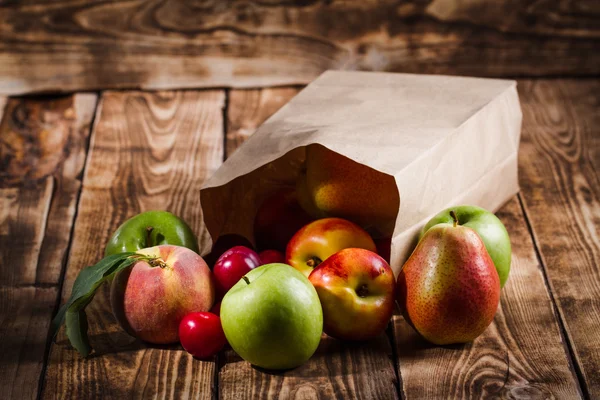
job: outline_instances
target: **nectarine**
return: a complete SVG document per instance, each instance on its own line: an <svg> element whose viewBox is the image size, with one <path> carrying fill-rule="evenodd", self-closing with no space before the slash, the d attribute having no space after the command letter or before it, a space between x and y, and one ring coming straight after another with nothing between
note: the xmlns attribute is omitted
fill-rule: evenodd
<svg viewBox="0 0 600 400"><path fill-rule="evenodd" d="M178 328L183 317L192 312L208 311L214 303L215 291L208 266L198 254L186 248L172 245L163 245L140 250L138 253L156 257L152 262L139 261L115 275L111 288L111 304L115 317L122 327L131 335L149 343L160 344L174 343L178 341Z"/></svg>

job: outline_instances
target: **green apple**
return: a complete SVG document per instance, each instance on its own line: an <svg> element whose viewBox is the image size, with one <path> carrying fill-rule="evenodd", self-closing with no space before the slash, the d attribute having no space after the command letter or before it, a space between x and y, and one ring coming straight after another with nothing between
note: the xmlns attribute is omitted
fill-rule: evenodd
<svg viewBox="0 0 600 400"><path fill-rule="evenodd" d="M452 224L453 219L449 211L454 210L458 219L458 224L464 226L471 228L476 231L481 238L494 264L499 276L501 287L503 287L509 276L511 261L511 247L509 235L503 223L492 213L480 207L465 205L447 208L434 216L425 226L420 233L419 239L421 239L427 230L436 225L445 223Z"/></svg>
<svg viewBox="0 0 600 400"><path fill-rule="evenodd" d="M298 367L309 359L316 350L319 344L323 326L322 308L315 288L303 274L289 265L276 263L265 265L252 270L233 286L221 301L221 320L224 332L230 345L243 359L261 368L278 370Z"/></svg>
<svg viewBox="0 0 600 400"><path fill-rule="evenodd" d="M110 239L105 250L105 256L125 252L133 252L145 248L166 244L180 246L188 248L198 253L199 251L196 237L190 228L183 220L172 214L166 211L149 211L137 215L127 220L118 228Z"/></svg>

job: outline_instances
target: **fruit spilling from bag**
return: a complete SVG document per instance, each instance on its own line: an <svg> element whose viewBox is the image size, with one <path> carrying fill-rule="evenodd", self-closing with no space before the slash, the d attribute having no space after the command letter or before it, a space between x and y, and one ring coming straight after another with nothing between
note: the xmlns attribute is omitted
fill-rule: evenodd
<svg viewBox="0 0 600 400"><path fill-rule="evenodd" d="M74 283L71 296L53 321L52 328L54 336L64 320L69 341L84 357L90 353L85 309L102 283L111 281L111 305L116 319L127 333L145 342L155 344L179 343L191 354L199 358L210 358L228 344L245 360L264 369L290 369L305 363L317 350L323 333L339 340L368 341L382 334L388 325L397 303L405 319L426 340L439 345L469 342L478 337L491 323L498 307L501 289L509 274L511 251L509 237L503 224L494 214L475 206L457 206L442 211L423 226L418 243L396 278L389 262L394 240L371 227L394 226L399 200L390 177L348 160L339 163L339 157L322 147L308 148L305 172L299 176L296 187L275 191L258 207L254 220L254 243L242 236L231 234L218 238L206 260L199 255L196 238L183 220L167 212L151 211L133 217L118 228L106 247L106 257L97 264L82 270Z"/></svg>

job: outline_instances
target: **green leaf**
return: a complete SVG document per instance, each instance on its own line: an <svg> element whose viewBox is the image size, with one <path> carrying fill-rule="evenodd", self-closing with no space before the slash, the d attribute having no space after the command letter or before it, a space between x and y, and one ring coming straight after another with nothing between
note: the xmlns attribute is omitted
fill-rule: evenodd
<svg viewBox="0 0 600 400"><path fill-rule="evenodd" d="M87 334L88 328L87 316L83 309L76 312L68 311L65 318L66 332L71 344L83 357L87 357L91 350Z"/></svg>
<svg viewBox="0 0 600 400"><path fill-rule="evenodd" d="M122 262L135 253L121 253L106 257L96 264L83 269L75 280L73 287L71 296L67 302L61 307L52 322L50 329L51 335L55 337L65 317L65 314L69 308L74 302L85 294L90 292L97 283L100 282L105 273L117 264Z"/></svg>
<svg viewBox="0 0 600 400"><path fill-rule="evenodd" d="M76 279L74 283L71 296L67 302L62 306L51 324L51 335L54 338L66 317L67 335L71 343L82 355L87 356L92 348L89 345L87 334L87 320L84 309L93 298L98 288L106 281L110 279L118 272L130 266L138 260L148 260L152 257L145 256L132 252L126 252L107 256L96 264L82 270Z"/></svg>

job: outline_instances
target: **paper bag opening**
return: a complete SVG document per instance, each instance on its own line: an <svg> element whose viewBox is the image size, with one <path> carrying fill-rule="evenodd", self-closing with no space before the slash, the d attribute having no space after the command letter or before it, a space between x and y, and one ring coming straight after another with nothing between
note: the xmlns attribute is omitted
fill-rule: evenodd
<svg viewBox="0 0 600 400"><path fill-rule="evenodd" d="M224 185L202 189L201 198L205 223L213 240L227 234L234 234L246 237L259 251L270 248L261 243L261 238L257 236L257 212L270 212L265 207L281 208L277 198L281 195L281 202L296 202L296 207L288 203L288 213L305 213L306 219L294 214L283 221L271 221L273 233L290 237L290 232L275 224L295 224L294 231L300 228L298 221L309 222L320 218L333 217L345 218L361 226L376 240L391 240L400 206L400 197L393 177L358 162L317 143L293 149L282 156L246 174L237 177ZM270 247L285 251L285 247L275 245ZM286 198L289 192L294 194L293 199Z"/></svg>

